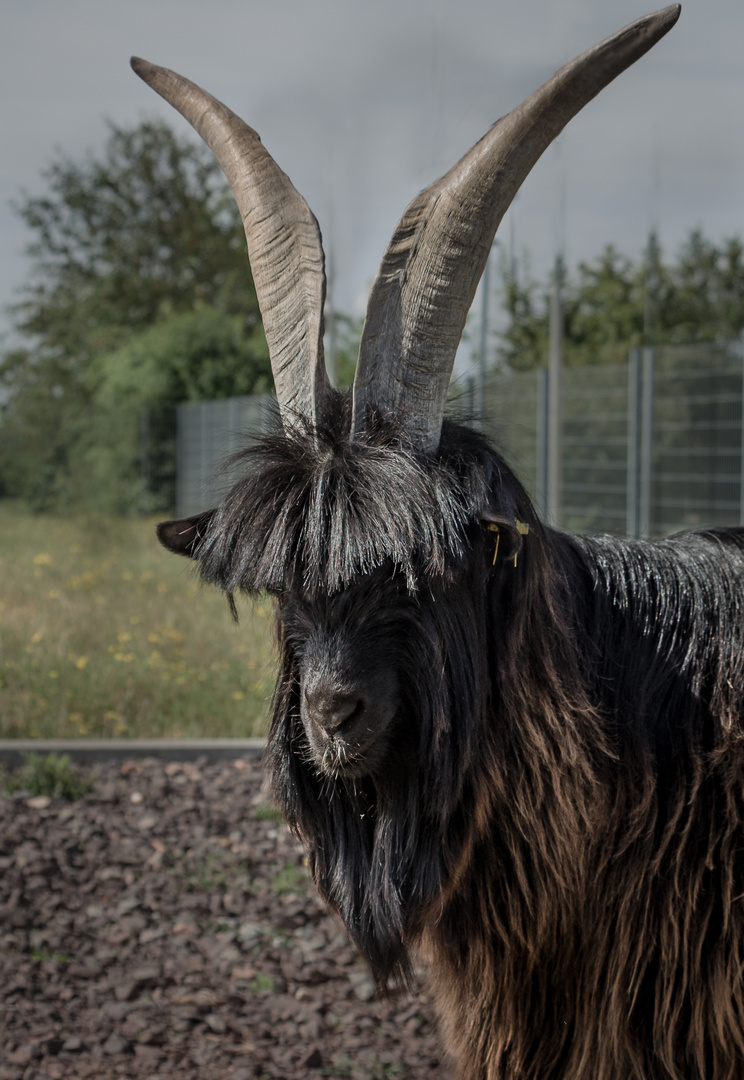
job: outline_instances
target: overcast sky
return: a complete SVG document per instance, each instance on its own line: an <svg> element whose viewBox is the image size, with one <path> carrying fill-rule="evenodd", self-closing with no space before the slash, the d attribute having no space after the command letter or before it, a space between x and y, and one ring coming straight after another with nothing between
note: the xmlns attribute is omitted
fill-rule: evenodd
<svg viewBox="0 0 744 1080"><path fill-rule="evenodd" d="M0 164L0 306L9 304L28 270L23 251L28 235L8 204L20 191L43 192L41 173L59 148L72 158L100 150L106 137L106 118L124 126L162 116L184 133L189 126L129 70L131 53L177 70L225 101L260 133L265 144L314 209L335 261L337 308L361 314L385 244L409 199L450 167L485 130L573 56L659 4L633 0L191 0L0 0L0 69L2 145ZM530 256L534 273L543 274L552 261L562 230L569 263L594 256L610 240L631 257L640 254L651 219L657 221L664 249L673 254L691 227L700 226L713 240L744 232L744 5L740 0L684 0L681 19L664 40L588 105L538 163L499 230L500 242Z"/></svg>

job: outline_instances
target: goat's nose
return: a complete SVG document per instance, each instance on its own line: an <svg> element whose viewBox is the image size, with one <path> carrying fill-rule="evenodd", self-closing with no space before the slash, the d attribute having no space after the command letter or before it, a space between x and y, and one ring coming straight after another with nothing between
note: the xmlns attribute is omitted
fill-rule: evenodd
<svg viewBox="0 0 744 1080"><path fill-rule="evenodd" d="M307 710L311 718L328 733L332 734L339 730L347 721L361 714L364 708L364 698L357 692L339 692L321 688L305 691L305 699Z"/></svg>

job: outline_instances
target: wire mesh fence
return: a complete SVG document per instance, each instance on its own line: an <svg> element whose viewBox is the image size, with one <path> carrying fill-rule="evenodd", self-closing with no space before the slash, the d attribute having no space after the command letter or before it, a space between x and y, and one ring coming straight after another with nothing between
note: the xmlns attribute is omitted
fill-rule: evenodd
<svg viewBox="0 0 744 1080"><path fill-rule="evenodd" d="M650 532L659 534L690 526L735 524L744 521L742 495L742 356L711 348L705 351L691 349L683 356L669 350L658 350L653 360L652 458Z"/></svg>
<svg viewBox="0 0 744 1080"><path fill-rule="evenodd" d="M177 407L176 465L176 514L184 517L196 514L213 506L237 478L239 467L233 459L245 446L249 438L266 430L274 407L273 396L267 394L198 402L185 403Z"/></svg>
<svg viewBox="0 0 744 1080"><path fill-rule="evenodd" d="M744 523L743 420L742 404L744 363L741 344L668 347L633 351L627 364L566 369L562 375L561 406L562 456L561 527L576 532L607 532L637 536L664 535L683 528ZM546 508L547 380L545 371L492 373L487 380L485 398L486 429L522 479L542 513Z"/></svg>
<svg viewBox="0 0 744 1080"><path fill-rule="evenodd" d="M581 532L606 532L636 536L664 535L683 528L744 523L744 472L742 468L744 413L742 409L744 356L738 346L667 347L633 351L627 364L570 368L563 371L560 408L562 441L561 528ZM185 404L177 408L176 469L176 511L184 517L214 505L236 476L236 466L224 466L252 434L265 431L274 407L270 395ZM542 514L547 506L547 453L548 385L546 371L489 373L485 388L485 428L527 488Z"/></svg>

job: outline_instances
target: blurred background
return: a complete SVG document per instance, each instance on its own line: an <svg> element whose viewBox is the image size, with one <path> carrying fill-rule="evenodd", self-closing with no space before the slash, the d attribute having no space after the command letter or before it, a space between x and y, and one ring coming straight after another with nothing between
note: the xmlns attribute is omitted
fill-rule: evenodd
<svg viewBox="0 0 744 1080"><path fill-rule="evenodd" d="M130 72L131 53L173 68L221 98L252 125L317 214L324 237L329 281L326 352L336 384L350 384L370 284L397 219L412 197L449 168L486 130L565 62L646 11L634 0L462 0L254 2L171 0L102 4L86 0L0 0L0 84L3 98L0 206L0 736L250 735L264 731L273 677L269 604L244 605L236 628L221 597L199 589L185 564L157 549L154 517L198 512L230 479L218 466L270 413L271 373L240 221L217 164L181 118ZM501 225L456 361L452 407L479 417L552 522L567 528L647 536L685 527L743 522L744 141L742 135L744 8L735 0L689 0L670 35L584 109L534 169Z"/></svg>

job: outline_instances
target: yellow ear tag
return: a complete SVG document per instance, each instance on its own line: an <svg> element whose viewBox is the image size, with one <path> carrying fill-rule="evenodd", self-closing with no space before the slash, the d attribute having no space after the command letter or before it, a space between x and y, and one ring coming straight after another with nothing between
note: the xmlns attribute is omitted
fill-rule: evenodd
<svg viewBox="0 0 744 1080"><path fill-rule="evenodd" d="M526 523L522 522L518 519L515 519L515 526L518 533L523 536L529 534L529 527ZM517 553L515 553L514 560L514 566L516 569L517 563Z"/></svg>
<svg viewBox="0 0 744 1080"><path fill-rule="evenodd" d="M497 534L492 566L495 565L497 558L499 548L500 536L500 530L498 525L492 523L488 525L488 530Z"/></svg>

